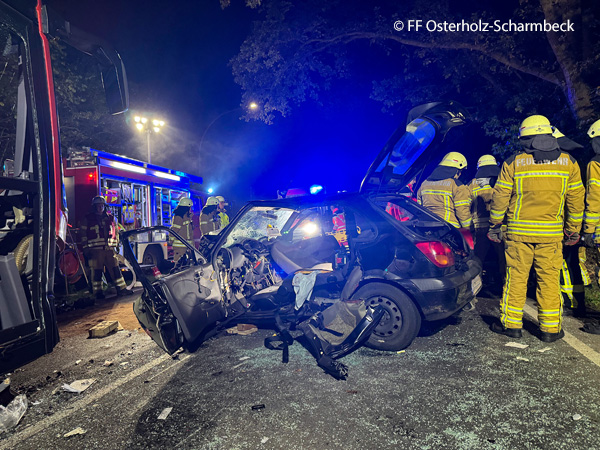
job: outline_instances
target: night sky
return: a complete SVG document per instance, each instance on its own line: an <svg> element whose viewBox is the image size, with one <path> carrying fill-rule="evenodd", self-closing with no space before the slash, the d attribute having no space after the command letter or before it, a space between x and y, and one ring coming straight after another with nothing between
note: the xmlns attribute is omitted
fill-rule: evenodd
<svg viewBox="0 0 600 450"><path fill-rule="evenodd" d="M322 106L308 102L297 108L286 118L278 117L273 125L239 120L241 89L234 81L228 62L237 52L258 14L238 0L222 11L218 0L158 2L108 0L96 1L53 0L48 2L75 25L108 40L121 53L131 85L130 111L126 117L130 122L132 113L148 111L162 116L169 126L154 144L153 163L199 175L204 178L206 188L211 187L234 202L235 210L251 199L274 198L277 190L292 187L307 187L314 183L324 184L328 192L357 190L369 164L404 117L381 113L381 105L369 99L372 77L357 73L350 88L342 83ZM206 131L200 154L191 159L180 157L178 135L198 144ZM145 142L132 127L131 156L145 160ZM207 130L209 123L222 114Z"/></svg>

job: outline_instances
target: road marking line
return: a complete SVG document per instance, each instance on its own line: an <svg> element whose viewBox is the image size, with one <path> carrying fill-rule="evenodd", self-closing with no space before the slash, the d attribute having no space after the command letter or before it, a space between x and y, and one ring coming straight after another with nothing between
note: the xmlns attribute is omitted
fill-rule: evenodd
<svg viewBox="0 0 600 450"><path fill-rule="evenodd" d="M43 430L48 429L55 423L68 417L91 403L92 403L124 384L139 376L158 365L171 359L170 355L165 354L131 372L125 376L106 386L98 391L79 400L74 404L72 408L61 411L35 424L12 436L6 441L0 442L0 449L6 449L15 448L15 444L23 441L29 438Z"/></svg>
<svg viewBox="0 0 600 450"><path fill-rule="evenodd" d="M571 334L563 329L565 335L563 339L565 342L592 362L598 366L600 366L600 354ZM523 309L525 313L531 317L535 322L538 322L537 317L537 313L536 309L526 304Z"/></svg>

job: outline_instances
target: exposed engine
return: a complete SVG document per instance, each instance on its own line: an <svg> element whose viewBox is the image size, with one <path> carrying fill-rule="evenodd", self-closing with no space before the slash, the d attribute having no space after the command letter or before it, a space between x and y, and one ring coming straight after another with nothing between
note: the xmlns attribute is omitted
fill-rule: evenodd
<svg viewBox="0 0 600 450"><path fill-rule="evenodd" d="M221 271L222 290L224 300L230 304L243 298L247 299L258 292L269 287L279 285L283 280L273 269L268 248L257 240L248 239L228 248L222 247L218 256L218 264Z"/></svg>

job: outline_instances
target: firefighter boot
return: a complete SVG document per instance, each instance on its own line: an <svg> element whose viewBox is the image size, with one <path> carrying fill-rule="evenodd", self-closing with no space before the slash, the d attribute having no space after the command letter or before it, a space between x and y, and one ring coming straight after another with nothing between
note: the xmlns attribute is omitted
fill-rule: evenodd
<svg viewBox="0 0 600 450"><path fill-rule="evenodd" d="M506 328L501 324L495 321L490 328L493 332L517 339L522 337L522 328Z"/></svg>
<svg viewBox="0 0 600 450"><path fill-rule="evenodd" d="M551 343L563 338L564 336L564 332L565 331L561 330L559 332L555 333L540 331L540 333L539 337L541 341Z"/></svg>

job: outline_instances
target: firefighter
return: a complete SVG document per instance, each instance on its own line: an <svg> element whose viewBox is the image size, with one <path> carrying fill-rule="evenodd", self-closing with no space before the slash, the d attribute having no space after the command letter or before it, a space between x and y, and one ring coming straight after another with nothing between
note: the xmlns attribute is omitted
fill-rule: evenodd
<svg viewBox="0 0 600 450"><path fill-rule="evenodd" d="M193 213L192 209L193 203L191 199L186 197L180 199L177 207L173 212L172 224L171 229L181 236L184 240L191 242L193 241ZM170 234L169 240L173 248L173 262L177 263L178 260L187 252L187 248L183 242L171 235Z"/></svg>
<svg viewBox="0 0 600 450"><path fill-rule="evenodd" d="M202 210L200 218L200 225L201 231L203 235L213 234L217 234L220 229L221 225L221 219L219 215L218 208L219 201L216 197L212 196L207 198L206 202Z"/></svg>
<svg viewBox="0 0 600 450"><path fill-rule="evenodd" d="M432 173L422 184L417 193L417 202L426 207L429 211L458 228L463 227L470 227L472 220L470 212L470 196L469 189L458 179L462 170L467 167L467 160L460 152L450 152L444 156L442 160Z"/></svg>
<svg viewBox="0 0 600 450"><path fill-rule="evenodd" d="M224 197L220 196L216 196L217 199L219 203L218 203L217 207L218 215L220 219L220 229L225 228L229 223L229 217L225 208L228 204L225 201Z"/></svg>
<svg viewBox="0 0 600 450"><path fill-rule="evenodd" d="M115 284L118 296L129 295L133 293L125 289L126 285L120 270L116 252L116 248L118 244L118 236L117 225L113 215L105 210L106 200L101 196L95 196L92 201L92 209L83 219L80 225L80 229L82 234L81 239L84 255L92 272L92 292L98 300L105 298L102 289L102 276L105 266Z"/></svg>
<svg viewBox="0 0 600 450"><path fill-rule="evenodd" d="M594 248L600 246L600 120L598 120L589 127L588 134L591 140L591 144L595 155L587 165L587 191L582 241L586 247ZM583 326L583 331L595 334L600 334L600 323L588 323Z"/></svg>
<svg viewBox="0 0 600 450"><path fill-rule="evenodd" d="M486 237L489 230L489 213L493 190L497 178L500 172L500 169L494 156L488 154L480 157L477 163L477 171L474 178L468 186L471 193L471 212L473 219L472 225L474 230L475 254L483 264L485 260L490 247L492 245L497 256L498 266L497 272L504 275L505 271L504 248L503 243L496 243L491 241ZM499 281L503 279L501 274Z"/></svg>
<svg viewBox="0 0 600 450"><path fill-rule="evenodd" d="M586 248L578 244L571 246L564 246L563 251L563 260L560 275L560 287L563 298L563 315L574 315L578 317L582 317L586 315L585 302L585 286L590 284L590 280L589 275L585 266L586 258ZM560 149L566 152L582 149L584 147L566 136L555 127L552 135L557 139L558 145Z"/></svg>
<svg viewBox="0 0 600 450"><path fill-rule="evenodd" d="M540 114L525 118L519 130L520 141L524 150L512 156L504 162L494 190L490 212L490 230L487 235L493 242L501 242L502 223L507 217L506 264L506 279L500 304L500 323L491 324L491 331L514 338L521 338L523 309L526 299L527 282L531 267L534 266L537 282L538 317L540 328L540 339L545 342L553 342L565 336L561 328L562 316L562 300L559 284L559 275L562 262L562 240L566 236L565 245L575 245L578 241L583 215L585 193L578 164L570 155L560 150L548 119Z"/></svg>

